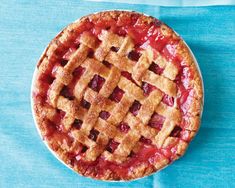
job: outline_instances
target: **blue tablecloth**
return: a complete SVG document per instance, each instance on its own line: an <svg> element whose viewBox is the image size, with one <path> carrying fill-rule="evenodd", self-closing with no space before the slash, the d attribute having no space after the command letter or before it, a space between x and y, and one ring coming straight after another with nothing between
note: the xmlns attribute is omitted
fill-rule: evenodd
<svg viewBox="0 0 235 188"><path fill-rule="evenodd" d="M95 187L161 187L235 187L235 6L191 7L165 7L108 3L87 2L79 1L30 1L26 0L16 1L4 1L0 4L0 51L1 55L0 86L0 187L6 188L11 187ZM30 92L31 80L36 63L48 42L66 25L83 15L107 9L129 9L139 11L159 18L177 31L188 43L198 60L204 80L205 90L205 103L202 123L200 131L191 144L185 156L167 168L147 178L127 183L108 183L89 179L80 176L64 166L46 149L36 130L31 113L30 102Z"/></svg>
<svg viewBox="0 0 235 188"><path fill-rule="evenodd" d="M110 2L134 4L154 5L163 6L203 6L220 5L235 5L235 0L222 0L224 1L218 0L206 0L202 1L188 0L166 0L162 1L154 0L84 0L87 1L104 2Z"/></svg>

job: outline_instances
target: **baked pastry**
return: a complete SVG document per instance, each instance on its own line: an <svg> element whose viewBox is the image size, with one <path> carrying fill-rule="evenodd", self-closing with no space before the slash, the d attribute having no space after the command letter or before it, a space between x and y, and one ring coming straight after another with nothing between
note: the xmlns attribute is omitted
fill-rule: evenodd
<svg viewBox="0 0 235 188"><path fill-rule="evenodd" d="M155 18L134 12L122 11L106 11L83 17L68 26L54 38L42 55L37 65L32 91L33 109L37 125L43 138L51 149L68 165L81 175L104 180L131 180L148 175L163 168L183 155L189 143L199 129L203 95L201 77L195 61L183 40L169 27Z"/></svg>

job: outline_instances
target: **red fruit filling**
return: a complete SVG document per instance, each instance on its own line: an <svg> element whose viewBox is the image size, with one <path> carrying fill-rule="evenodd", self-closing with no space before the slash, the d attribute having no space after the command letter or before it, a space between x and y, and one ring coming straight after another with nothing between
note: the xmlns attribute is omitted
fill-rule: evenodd
<svg viewBox="0 0 235 188"><path fill-rule="evenodd" d="M83 73L84 73L85 69L82 67L80 66L76 68L73 72L73 76L74 76L76 80L79 80Z"/></svg>
<svg viewBox="0 0 235 188"><path fill-rule="evenodd" d="M174 105L174 97L171 97L165 94L163 97L162 102L166 104L171 107Z"/></svg>
<svg viewBox="0 0 235 188"><path fill-rule="evenodd" d="M57 110L57 112L53 119L55 124L58 126L62 123L62 119L63 119L66 113L65 112L61 110Z"/></svg>
<svg viewBox="0 0 235 188"><path fill-rule="evenodd" d="M103 176L106 171L109 170L113 172L118 176L124 178L128 175L128 174L133 168L143 164L145 164L152 168L154 163L161 160L165 158L161 151L154 146L150 144L142 144L141 149L136 153L130 153L130 158L120 164L113 162L111 162L104 159L106 158L101 157L97 158L97 160L93 162L88 162L81 159L74 162L78 165L82 166L86 169L87 169L86 173L91 175L95 172L100 172L96 174L98 178ZM167 149L170 150L171 148Z"/></svg>
<svg viewBox="0 0 235 188"><path fill-rule="evenodd" d="M174 62L175 62L177 63L173 63L178 67L180 66L177 66L181 60L180 55L179 57L176 53L176 50L179 40L171 40L171 44L167 44L163 49L161 53L167 60Z"/></svg>
<svg viewBox="0 0 235 188"><path fill-rule="evenodd" d="M134 101L134 102L130 108L129 110L135 117L137 115L140 108L141 108L141 104L137 101Z"/></svg>
<svg viewBox="0 0 235 188"><path fill-rule="evenodd" d="M121 99L124 93L125 92L118 87L116 87L112 93L109 98L114 101L117 102L119 102Z"/></svg>
<svg viewBox="0 0 235 188"><path fill-rule="evenodd" d="M170 161L177 157L177 149L179 141L179 139L176 139L174 142L170 143L167 147L163 148L160 149L161 153L169 159Z"/></svg>
<svg viewBox="0 0 235 188"><path fill-rule="evenodd" d="M118 52L119 48L112 46L111 49L111 51Z"/></svg>
<svg viewBox="0 0 235 188"><path fill-rule="evenodd" d="M193 98L194 92L191 87L190 84L190 83L193 78L193 73L189 67L182 67L180 74L180 78L177 78L176 82L177 84L178 89L180 93L180 95L177 99L177 103L180 108L182 113L185 115L186 115L188 111L191 106Z"/></svg>
<svg viewBox="0 0 235 188"><path fill-rule="evenodd" d="M73 47L70 47L72 48L68 48L70 49L64 54L63 59L68 61L75 52L77 49Z"/></svg>
<svg viewBox="0 0 235 188"><path fill-rule="evenodd" d="M109 112L105 111L101 111L99 115L99 117L105 120L107 120L109 118L110 114Z"/></svg>
<svg viewBox="0 0 235 188"><path fill-rule="evenodd" d="M145 95L147 96L148 95L154 90L156 89L156 87L152 85L145 82L143 82L142 87L143 90Z"/></svg>
<svg viewBox="0 0 235 188"><path fill-rule="evenodd" d="M132 75L128 72L126 71L122 71L121 74L121 75L131 81L137 85L133 78L132 79Z"/></svg>
<svg viewBox="0 0 235 188"><path fill-rule="evenodd" d="M89 87L95 91L99 92L99 91L102 87L105 81L106 80L98 75L95 75L91 81L88 85Z"/></svg>
<svg viewBox="0 0 235 188"><path fill-rule="evenodd" d="M170 136L175 137L179 137L182 130L182 128L178 126L175 126L175 127L171 133Z"/></svg>
<svg viewBox="0 0 235 188"><path fill-rule="evenodd" d="M103 63L106 67L111 68L112 64L110 64L110 63L106 61L102 61L102 65Z"/></svg>
<svg viewBox="0 0 235 188"><path fill-rule="evenodd" d="M90 135L88 137L94 141L96 141L97 137L98 137L99 133L97 130L93 129L90 131Z"/></svg>
<svg viewBox="0 0 235 188"><path fill-rule="evenodd" d="M138 61L140 57L140 53L139 53L135 51L131 51L128 55L128 57L129 59L134 61Z"/></svg>
<svg viewBox="0 0 235 188"><path fill-rule="evenodd" d="M45 74L41 74L39 78L39 79L42 83L51 84L52 84L55 78L49 75Z"/></svg>
<svg viewBox="0 0 235 188"><path fill-rule="evenodd" d="M150 70L159 75L161 75L164 69L160 68L157 64L153 63L152 63L149 68L149 70Z"/></svg>
<svg viewBox="0 0 235 188"><path fill-rule="evenodd" d="M92 50L90 50L87 56L87 57L92 58L94 57L94 51Z"/></svg>
<svg viewBox="0 0 235 188"><path fill-rule="evenodd" d="M126 133L128 132L130 128L127 123L123 122L121 122L118 127L121 132Z"/></svg>
<svg viewBox="0 0 235 188"><path fill-rule="evenodd" d="M72 100L76 97L73 96L73 92L70 90L71 89L66 86L64 86L60 93L60 95L65 96L63 97L70 99L68 100Z"/></svg>
<svg viewBox="0 0 235 188"><path fill-rule="evenodd" d="M80 104L81 104L82 107L88 109L89 109L91 104L84 99L82 99Z"/></svg>
<svg viewBox="0 0 235 188"><path fill-rule="evenodd" d="M162 127L165 120L165 117L162 116L156 113L154 113L150 120L148 124L149 124L149 126L153 127L159 130L161 130Z"/></svg>
<svg viewBox="0 0 235 188"><path fill-rule="evenodd" d="M59 67L61 67L59 63L56 63L53 68L51 72L52 77L56 77L56 73Z"/></svg>
<svg viewBox="0 0 235 188"><path fill-rule="evenodd" d="M117 142L112 139L111 139L108 144L106 148L106 150L110 152L111 153L113 153L116 149L118 147L119 143Z"/></svg>
<svg viewBox="0 0 235 188"><path fill-rule="evenodd" d="M151 144L153 142L151 140L146 138L142 136L141 135L140 142L141 142L145 144Z"/></svg>
<svg viewBox="0 0 235 188"><path fill-rule="evenodd" d="M77 119L75 119L74 123L73 121L72 127L76 129L80 129L82 125L82 121Z"/></svg>

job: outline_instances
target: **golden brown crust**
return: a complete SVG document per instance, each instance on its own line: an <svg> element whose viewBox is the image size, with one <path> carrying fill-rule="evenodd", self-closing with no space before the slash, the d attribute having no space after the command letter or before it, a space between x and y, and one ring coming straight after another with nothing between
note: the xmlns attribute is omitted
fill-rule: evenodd
<svg viewBox="0 0 235 188"><path fill-rule="evenodd" d="M162 98L161 94L152 92L153 98L144 99L143 95L136 85L125 79L117 85L127 93L127 98L122 100L124 106L130 106L135 99L143 101L142 106L145 108L155 102L155 106L161 105L157 108L149 106L150 115L155 111L168 117L168 121L164 123L163 128L157 135L154 129L147 127L141 129L141 122L146 122L150 119L148 113L144 110L138 118L142 120L138 122L130 115L125 118L134 124L129 126L133 129L138 126L138 130L141 134L133 132L126 139L122 139L123 143L112 155L106 152L103 154L109 159L121 162L130 154L124 152L129 147L134 147L129 144L131 138L138 140L141 135L155 139L155 144L159 147L166 148L175 143L177 154L173 160L177 160L178 156L182 156L187 148L188 143L182 140L178 141L169 136L170 132L174 129L175 124L181 120L178 115L178 111L172 108L167 108L160 102ZM110 33L102 33L99 39L111 42L98 48L94 54L97 60L102 61L105 57L114 65L121 69L132 73L134 78L137 83L141 82L141 79L150 83L159 88L170 96L176 96L176 87L173 81L178 72L174 67L166 67L164 60L159 61L159 66L165 68L163 75L166 76L161 78L148 71L147 75L144 73L153 59L152 55L146 49L146 56L142 55L142 60L136 63L133 73L132 71L133 63L124 57L124 52L129 52L133 46L128 38L123 38L119 37L113 41L114 35ZM62 70L58 70L59 75L49 91L49 100L51 105L45 107L42 103L35 100L33 104L34 114L37 124L43 136L50 134L46 127L56 112L52 106L67 112L74 117L80 117L88 127L99 112L88 114L84 119L83 114L88 112L83 112L76 109L76 102L72 102L58 95L59 91L62 89L63 85L68 85L72 78L70 72L82 62L89 69L90 73L97 71L98 64L93 60L85 60L82 54L86 52L88 47L93 49L97 48L96 40L85 36L80 39L84 45L82 50L75 52L71 61L66 68ZM74 37L75 33L86 20L92 20L92 22L97 22L101 20L110 21L124 15L139 14L139 13L120 11L107 11L86 16L76 21L68 26L53 39L43 53L37 65L36 77L33 92L42 89L42 85L37 78L42 74L51 66L50 62L56 61L58 49L62 49L66 47ZM80 174L86 176L98 179L109 180L130 180L146 176L166 166L171 162L168 158L164 157L158 160L154 165L150 166L144 163L138 165L130 171L126 177L119 177L115 172L107 170L102 177L98 176L98 172L89 170L77 165L73 166L66 152L68 146L58 139L56 143L49 140L45 140L49 146L63 161ZM200 119L203 103L203 95L202 80L199 71L193 58L186 44L181 40L177 48L177 53L183 58L183 62L194 72L193 77L190 81L190 86L193 88L194 94L192 98L192 104L189 109L190 117L188 120L186 128L190 133L190 138L192 138L198 130L200 125ZM126 112L119 113L122 106L112 109L109 101L98 96L99 100L96 97L93 102L113 112L118 117L111 117L107 123L116 124L125 116ZM95 147L90 152L86 159L95 160L100 153L100 148L94 149L97 145L74 131L72 133L77 140L87 144L84 145ZM115 61L116 53L108 53L106 47L116 44L123 47L119 49L118 56L123 56L121 62L126 62L121 65ZM179 37L169 27L164 24L160 27L165 36ZM100 92L108 96L108 92L113 90L117 83L113 83L109 78L110 82ZM102 119L97 128L104 134L111 135L115 129L105 130L102 126ZM75 95L77 99L83 96L83 90L76 90ZM106 76L105 67L101 66L98 70L102 76ZM154 21L154 18L141 15L147 23ZM107 143L105 136L100 141L101 150ZM85 98L91 102L93 94L91 90L91 93L87 92ZM81 85L86 85L93 75L79 83ZM113 69L114 75L120 75L120 71ZM121 138L118 133L113 135L117 140ZM71 123L71 119L67 119L67 124ZM89 130L84 129L84 134ZM167 109L165 112L161 109Z"/></svg>

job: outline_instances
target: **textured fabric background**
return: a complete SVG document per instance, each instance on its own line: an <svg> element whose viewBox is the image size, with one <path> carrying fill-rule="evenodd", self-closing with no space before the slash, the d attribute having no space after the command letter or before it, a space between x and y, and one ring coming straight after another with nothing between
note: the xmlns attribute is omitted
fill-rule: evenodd
<svg viewBox="0 0 235 188"><path fill-rule="evenodd" d="M176 7L163 7L139 5L74 1L65 2L52 0L48 1L39 0L35 1L24 0L18 1L1 0L0 9L0 52L1 56L0 63L0 182L0 188L17 187L81 187L85 188L92 187L133 187L145 188L153 187L157 188L180 187L235 187L235 83L235 6L191 7L180 8ZM203 75L205 88L205 101L203 117L201 128L198 134L191 144L185 156L167 168L147 178L127 183L108 183L81 177L60 163L47 149L41 140L34 125L30 106L30 89L32 76L36 63L47 44L67 24L84 15L107 9L129 9L139 11L159 18L173 28L185 39L197 58Z"/></svg>
<svg viewBox="0 0 235 188"><path fill-rule="evenodd" d="M110 2L136 4L154 5L163 6L203 6L220 5L235 5L235 0L206 0L202 1L192 0L166 0L162 1L156 0L84 0L87 1L106 2Z"/></svg>

